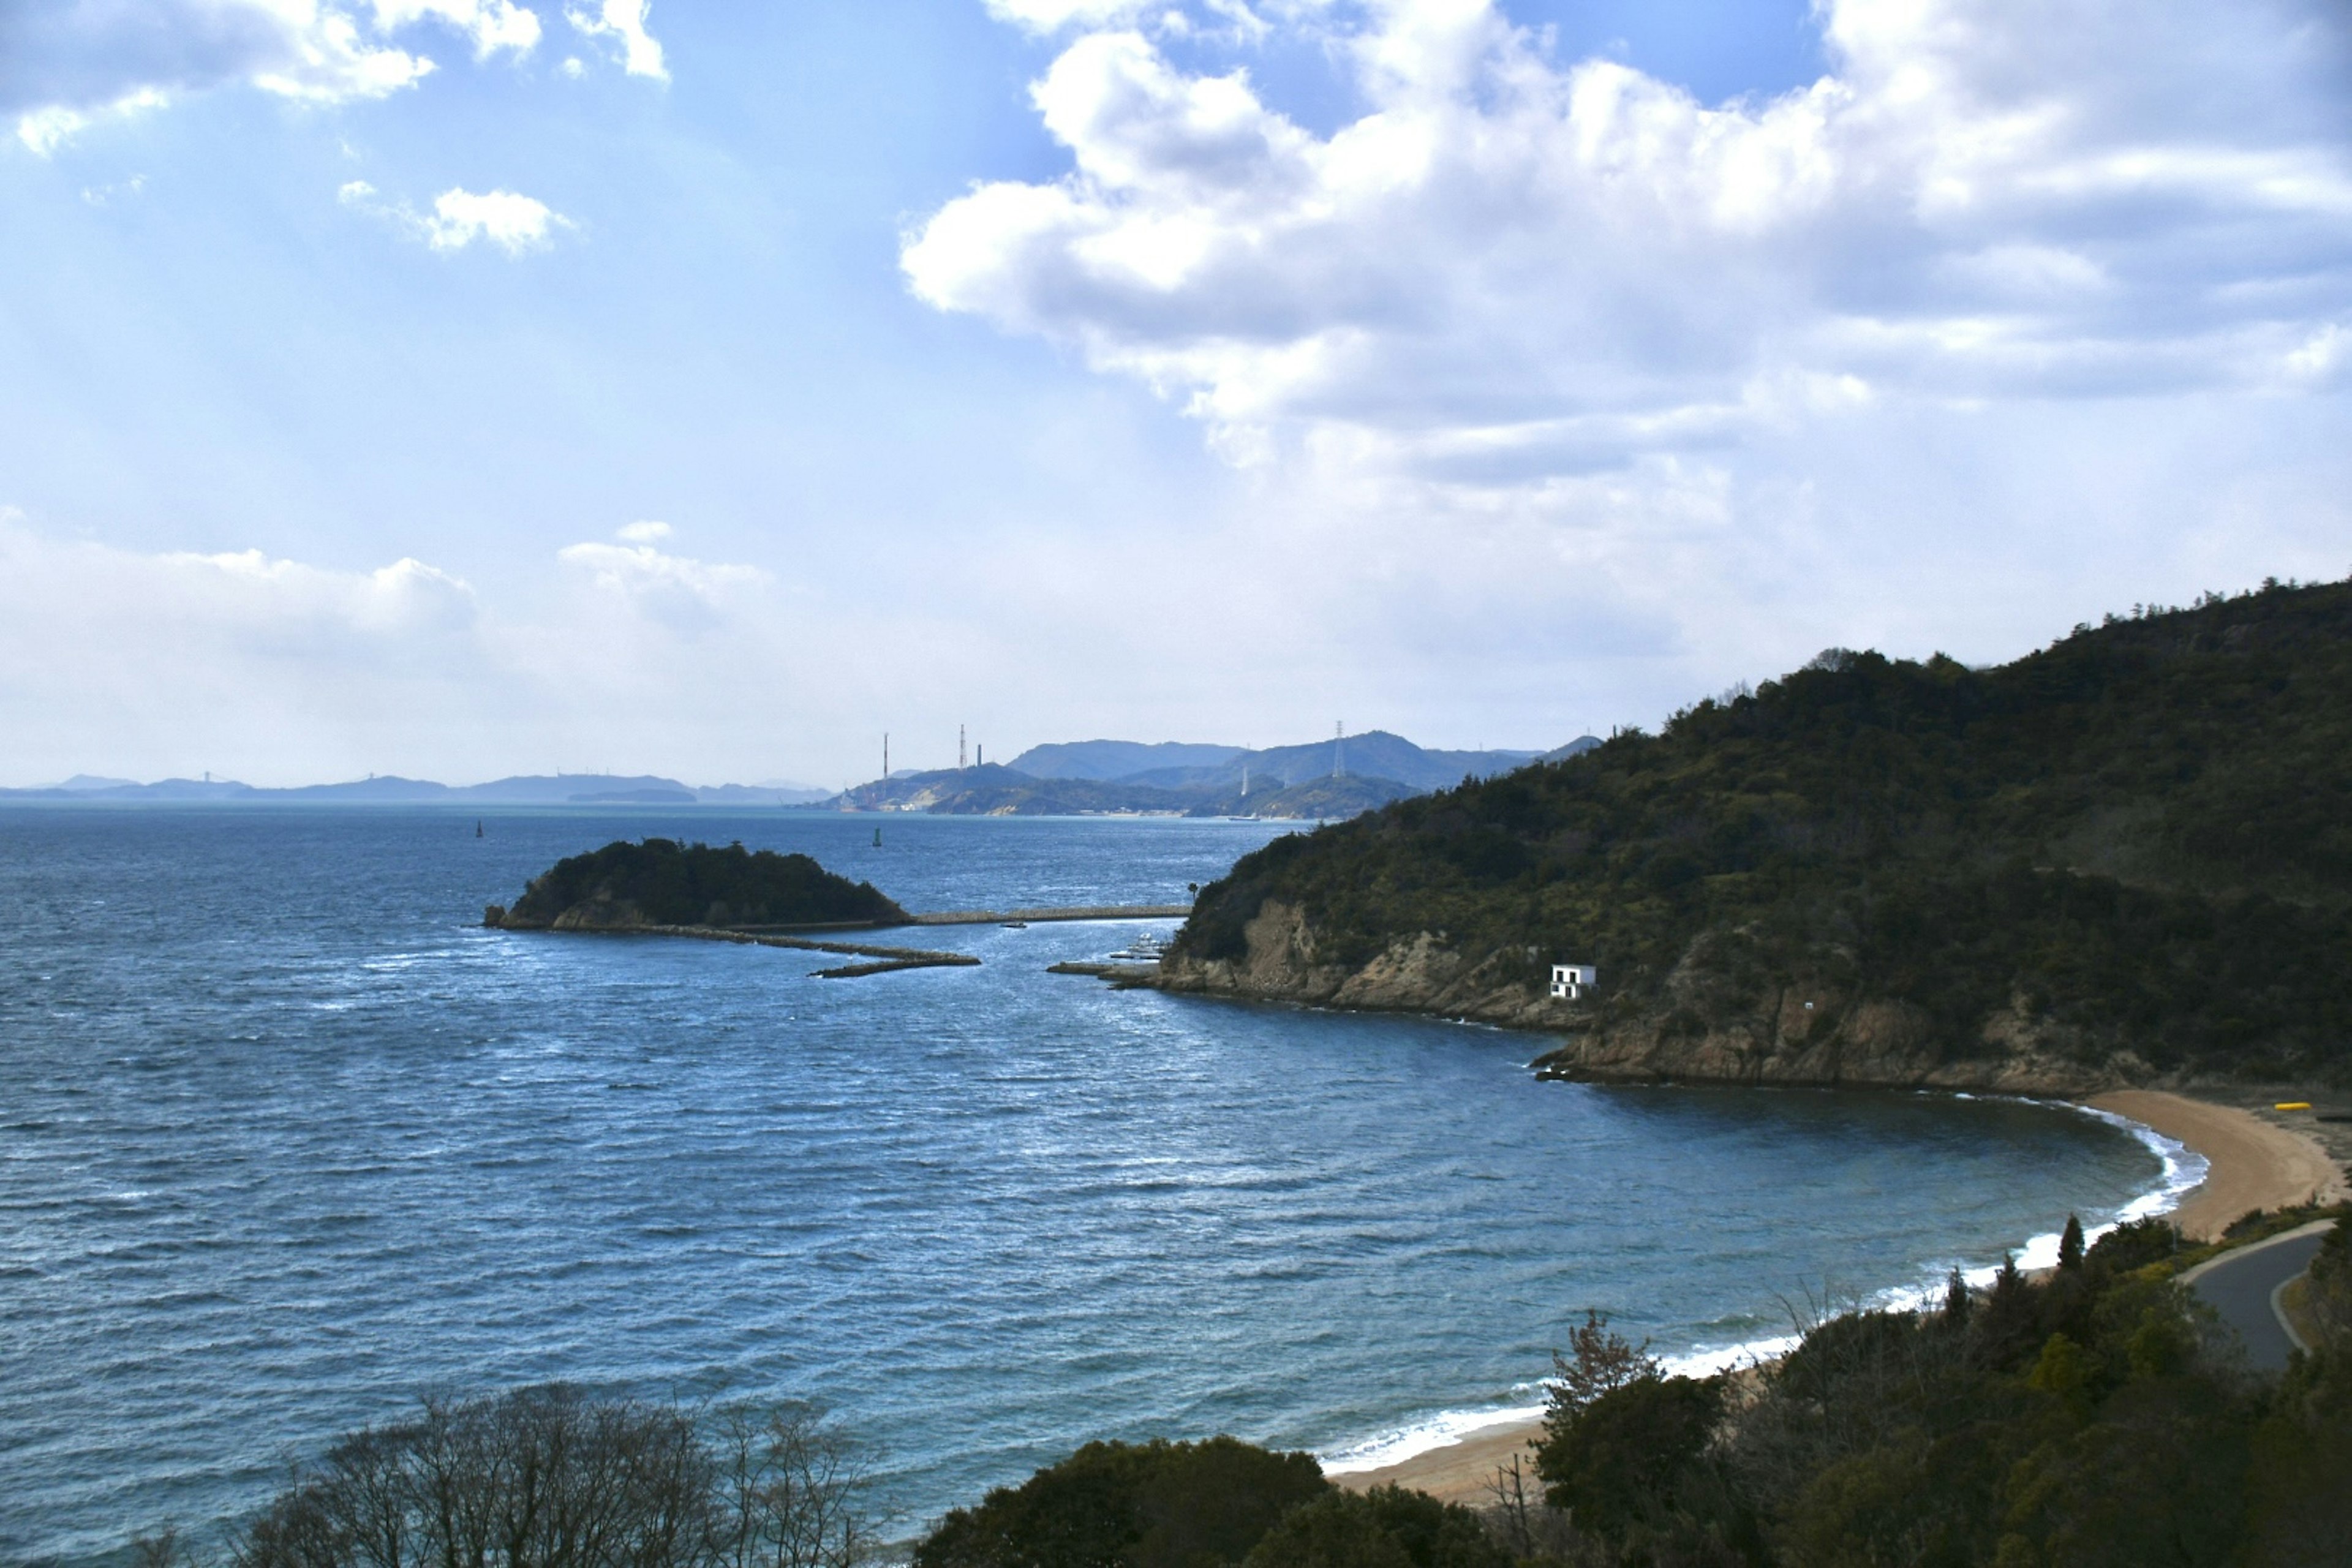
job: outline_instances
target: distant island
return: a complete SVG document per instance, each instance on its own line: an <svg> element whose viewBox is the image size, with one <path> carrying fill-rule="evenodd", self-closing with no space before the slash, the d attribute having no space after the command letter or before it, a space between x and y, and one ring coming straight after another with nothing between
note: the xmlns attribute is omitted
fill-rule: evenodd
<svg viewBox="0 0 2352 1568"><path fill-rule="evenodd" d="M834 792L789 784L691 786L657 775L561 774L518 775L472 785L457 786L387 774L335 784L276 788L259 787L231 780L174 778L148 783L82 773L48 787L0 790L0 799L117 804L245 804L526 805L622 805L781 806L810 805L833 800Z"/></svg>
<svg viewBox="0 0 2352 1568"><path fill-rule="evenodd" d="M512 907L489 906L484 923L500 929L618 931L656 927L695 927L750 931L763 929L898 925L910 921L906 910L872 886L829 872L807 855L747 850L740 843L719 847L656 837L639 843L614 842L601 849L563 859L533 881Z"/></svg>
<svg viewBox="0 0 2352 1568"><path fill-rule="evenodd" d="M1562 1033L1550 1071L1591 1079L1926 1085L2071 1093L2198 1076L2352 1082L2352 584L2276 584L2080 626L2042 651L1991 669L1832 649L1785 679L1695 702L1654 735L1629 730L1581 755L1395 804L1320 833L1276 839L1203 890L1155 981L1168 989L1463 1016ZM1554 990L1553 964L1593 965L1598 981Z"/></svg>
<svg viewBox="0 0 2352 1568"><path fill-rule="evenodd" d="M855 787L825 804L834 809L996 816L1148 815L1318 820L1349 817L1471 778L1486 778L1580 753L1602 743L1588 735L1550 752L1432 750L1384 731L1255 752L1215 746L1098 741L1035 747L1007 763L901 773Z"/></svg>
<svg viewBox="0 0 2352 1568"><path fill-rule="evenodd" d="M523 774L462 787L393 775L284 788L257 787L232 780L173 778L150 783L84 773L38 789L0 789L0 799L117 805L184 804L365 805L761 807L996 816L1249 816L1297 821L1344 818L1429 791L1579 753L1601 742L1588 735L1549 752L1426 749L1384 731L1260 751L1222 745L1100 740L1036 745L1005 764L893 773L887 777L837 792L789 784L691 785L659 775Z"/></svg>

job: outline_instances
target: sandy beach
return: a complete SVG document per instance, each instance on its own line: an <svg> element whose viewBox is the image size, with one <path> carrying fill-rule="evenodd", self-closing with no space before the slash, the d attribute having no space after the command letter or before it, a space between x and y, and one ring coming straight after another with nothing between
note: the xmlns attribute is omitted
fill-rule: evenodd
<svg viewBox="0 0 2352 1568"><path fill-rule="evenodd" d="M1335 1484L1359 1491L1391 1483L1426 1492L1442 1500L1474 1506L1487 1506L1496 1501L1494 1487L1498 1470L1507 1468L1515 1453L1518 1457L1531 1501L1540 1498L1541 1483L1534 1478L1532 1443L1541 1436L1541 1422L1531 1420L1475 1430L1458 1441L1414 1456L1381 1468L1331 1477Z"/></svg>
<svg viewBox="0 0 2352 1568"><path fill-rule="evenodd" d="M2119 1090L2088 1100L2089 1106L2136 1121L2196 1152L2209 1163L2206 1180L2187 1194L2171 1216L2190 1239L2210 1239L2239 1216L2253 1209L2278 1209L2311 1201L2337 1202L2349 1196L2343 1171L2315 1139L2266 1121L2249 1110L2158 1090ZM1496 1476L1517 1456L1533 1490L1531 1444L1542 1434L1538 1421L1520 1421L1472 1431L1465 1437L1382 1468L1333 1478L1338 1484L1359 1490L1391 1482L1474 1506L1495 1502Z"/></svg>
<svg viewBox="0 0 2352 1568"><path fill-rule="evenodd" d="M2202 1154L2210 1165L2205 1182L2187 1194L2171 1216L2189 1238L2213 1239L2232 1221L2253 1209L2273 1210L2312 1201L2336 1202L2347 1195L2342 1172L2315 1138L2270 1122L2248 1110L2161 1090L2118 1090L2093 1098L2084 1103L2142 1123Z"/></svg>

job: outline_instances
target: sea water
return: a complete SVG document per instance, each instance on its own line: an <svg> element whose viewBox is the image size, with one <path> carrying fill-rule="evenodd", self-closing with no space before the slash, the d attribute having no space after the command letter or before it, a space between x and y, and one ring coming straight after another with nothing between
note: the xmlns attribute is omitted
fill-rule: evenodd
<svg viewBox="0 0 2352 1568"><path fill-rule="evenodd" d="M419 1394L565 1380L597 1392L686 1401L814 1399L866 1446L904 1530L1098 1437L1234 1435L1361 1467L1537 1400L1550 1351L1590 1308L1685 1364L1719 1364L1831 1302L1917 1289L2051 1237L2070 1210L2098 1225L2195 1175L2148 1140L2065 1108L1943 1095L1588 1088L1534 1079L1542 1038L1453 1024L1116 991L1046 966L1102 956L1174 922L926 928L919 944L970 951L982 965L823 981L826 955L678 940L492 932L479 917L560 857L648 833L804 851L917 909L1179 902L1283 825L1162 820L881 819L802 812L495 812L363 808L0 808L0 1560L89 1563L167 1520L205 1532L252 1508L337 1432L411 1412Z"/></svg>

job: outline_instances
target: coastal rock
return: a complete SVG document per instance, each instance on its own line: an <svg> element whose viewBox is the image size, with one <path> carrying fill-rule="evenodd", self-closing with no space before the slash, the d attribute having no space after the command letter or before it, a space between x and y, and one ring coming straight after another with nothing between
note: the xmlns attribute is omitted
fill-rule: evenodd
<svg viewBox="0 0 2352 1568"><path fill-rule="evenodd" d="M1343 966L1318 962L1314 933L1298 908L1275 900L1267 900L1245 927L1246 955L1240 962L1220 959L1173 965L1163 960L1160 982L1161 988L1315 1003L1331 1003L1349 976Z"/></svg>
<svg viewBox="0 0 2352 1568"><path fill-rule="evenodd" d="M1756 1085L1938 1088L2030 1094L2084 1095L2151 1080L2148 1066L2126 1052L2086 1062L2071 1033L2029 1016L2021 1001L1988 1024L1979 1050L1959 1054L1948 1049L1924 1011L1900 1000L1849 994L1835 979L1771 973L1739 932L1706 932L1693 942L1651 1005L1564 1001L1530 988L1517 952L1496 952L1474 960L1437 932L1422 931L1352 970L1326 957L1316 928L1298 906L1270 899L1244 927L1245 956L1205 961L1179 952L1165 959L1152 983L1161 989L1353 1009L1417 1013L1558 1034L1563 1037L1535 1063L1546 1077L1600 1082L1712 1082ZM1822 976L1843 967L1834 951L1820 954Z"/></svg>

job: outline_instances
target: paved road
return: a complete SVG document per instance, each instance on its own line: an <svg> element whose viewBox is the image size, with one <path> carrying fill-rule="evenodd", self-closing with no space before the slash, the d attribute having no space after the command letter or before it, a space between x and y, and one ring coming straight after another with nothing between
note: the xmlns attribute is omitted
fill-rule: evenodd
<svg viewBox="0 0 2352 1568"><path fill-rule="evenodd" d="M2251 1366L2259 1371L2273 1372L2284 1369L2293 1343L2273 1304L2277 1289L2307 1268L2332 1221L2327 1221L2223 1255L2184 1276L2184 1281L2237 1332L2246 1347Z"/></svg>

